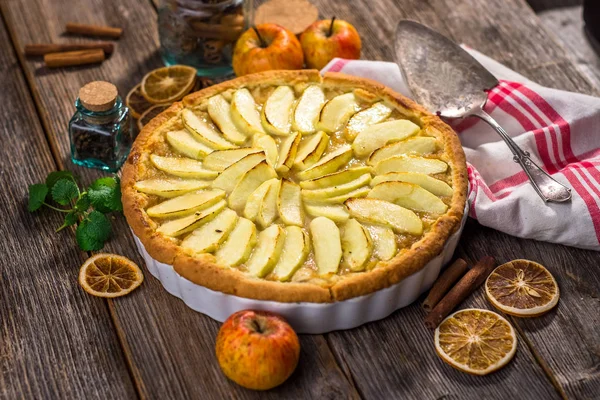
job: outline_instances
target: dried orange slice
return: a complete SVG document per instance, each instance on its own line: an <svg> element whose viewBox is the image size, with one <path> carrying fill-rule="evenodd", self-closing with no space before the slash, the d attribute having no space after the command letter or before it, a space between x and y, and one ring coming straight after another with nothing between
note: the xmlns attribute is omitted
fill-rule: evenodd
<svg viewBox="0 0 600 400"><path fill-rule="evenodd" d="M143 279L143 275L141 269L132 261L124 257L113 254L101 253L91 257L81 266L79 276L79 283L87 293L96 296L110 298L119 297L128 294L142 283Z"/></svg>
<svg viewBox="0 0 600 400"><path fill-rule="evenodd" d="M137 84L127 95L126 100L126 106L129 108L131 116L136 119L139 119L143 113L153 105L153 104L147 101L143 96L141 92L141 85Z"/></svg>
<svg viewBox="0 0 600 400"><path fill-rule="evenodd" d="M532 261L519 259L504 264L496 268L486 280L485 287L487 298L498 309L508 314L520 317L534 317L545 313L557 305L559 298L559 289L556 281L552 275L544 266Z"/></svg>
<svg viewBox="0 0 600 400"><path fill-rule="evenodd" d="M503 367L511 360L516 351L517 341L514 329L505 318L494 312L482 309L463 309L447 317L435 330L435 347L438 354L445 362L462 371L476 375L486 375Z"/></svg>
<svg viewBox="0 0 600 400"><path fill-rule="evenodd" d="M180 99L192 90L195 84L197 69L188 66L178 65L160 68L148 73L143 79L141 83L141 92L144 98L153 104L170 103Z"/></svg>
<svg viewBox="0 0 600 400"><path fill-rule="evenodd" d="M155 117L170 107L170 104L160 104L153 106L147 110L141 115L137 121L137 126L140 132L146 124L147 124Z"/></svg>

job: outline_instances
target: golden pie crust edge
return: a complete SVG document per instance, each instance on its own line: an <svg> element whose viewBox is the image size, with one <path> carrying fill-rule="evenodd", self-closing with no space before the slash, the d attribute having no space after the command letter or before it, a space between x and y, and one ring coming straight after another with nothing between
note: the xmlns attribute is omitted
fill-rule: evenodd
<svg viewBox="0 0 600 400"><path fill-rule="evenodd" d="M296 71L271 71L244 76L212 86L187 96L181 101L175 103L145 126L136 139L122 173L122 197L125 216L134 233L140 240L151 257L162 263L172 265L177 273L188 280L212 290L245 298L283 302L301 302L324 303L344 300L368 294L394 285L422 268L441 252L447 240L459 227L463 216L467 192L467 172L464 152L457 135L448 125L416 103L377 82L340 73L325 73L322 77L317 70L300 70ZM446 157L452 171L451 178L454 191L448 211L433 224L431 230L409 248L400 250L394 258L386 262L380 262L376 269L343 277L338 281L327 287L311 283L278 282L251 277L234 268L218 265L213 254L192 255L165 236L155 231L157 225L145 214L146 196L133 188L144 164L137 161L149 156L145 150L146 144L152 137L155 130L175 116L185 107L198 105L204 99L230 89L268 85L292 85L311 82L320 83L325 87L354 89L362 88L393 104L406 114L420 120L423 126L431 126L440 132L438 139L443 141Z"/></svg>

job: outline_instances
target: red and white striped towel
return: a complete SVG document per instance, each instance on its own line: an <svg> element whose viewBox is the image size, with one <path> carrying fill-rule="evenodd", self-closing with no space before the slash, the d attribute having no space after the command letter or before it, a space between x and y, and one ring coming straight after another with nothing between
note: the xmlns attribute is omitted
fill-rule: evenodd
<svg viewBox="0 0 600 400"><path fill-rule="evenodd" d="M500 80L500 85L490 91L485 109L499 122L521 148L530 152L533 159L557 180L573 189L573 201L566 203L544 203L528 182L526 175L512 159L512 153L492 128L478 118L469 118L453 125L459 135L466 154L470 185L469 199L470 207L469 215L482 224L515 236L563 244L587 249L600 250L600 98L542 87L491 59L471 49L467 49L478 61ZM412 97L397 64L388 62L334 59L323 70L350 74L376 80L406 96Z"/></svg>

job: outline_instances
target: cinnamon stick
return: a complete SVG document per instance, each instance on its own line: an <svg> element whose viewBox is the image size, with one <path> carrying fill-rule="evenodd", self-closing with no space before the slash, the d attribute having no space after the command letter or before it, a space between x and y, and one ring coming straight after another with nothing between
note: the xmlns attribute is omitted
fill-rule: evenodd
<svg viewBox="0 0 600 400"><path fill-rule="evenodd" d="M113 43L107 42L92 42L88 43L62 44L52 44L48 43L44 44L30 44L25 46L24 50L25 56L40 56L51 53L74 51L79 50L102 49L106 54L110 54L114 51L114 47Z"/></svg>
<svg viewBox="0 0 600 400"><path fill-rule="evenodd" d="M102 62L105 58L104 50L100 49L93 49L91 50L83 50L67 52L51 53L44 55L44 61L47 67L52 68L89 64Z"/></svg>
<svg viewBox="0 0 600 400"><path fill-rule="evenodd" d="M434 283L427 297L423 302L422 306L425 311L430 312L438 303L450 289L464 274L467 269L467 264L464 259L459 258L446 269L438 278Z"/></svg>
<svg viewBox="0 0 600 400"><path fill-rule="evenodd" d="M107 37L117 39L122 35L123 29L115 27L106 26L98 25L82 24L71 22L67 23L65 28L66 32L76 34L87 36L102 37Z"/></svg>
<svg viewBox="0 0 600 400"><path fill-rule="evenodd" d="M435 329L451 311L455 308L470 294L481 285L494 269L496 265L496 260L492 257L488 256L483 258L459 280L457 284L451 289L426 317L424 321L426 326L431 329Z"/></svg>

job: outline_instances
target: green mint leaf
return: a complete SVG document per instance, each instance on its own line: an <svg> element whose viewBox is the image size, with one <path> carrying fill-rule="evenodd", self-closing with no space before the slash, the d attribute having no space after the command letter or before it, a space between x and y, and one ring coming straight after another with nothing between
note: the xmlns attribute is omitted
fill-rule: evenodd
<svg viewBox="0 0 600 400"><path fill-rule="evenodd" d="M83 193L79 198L75 204L75 208L77 211L84 212L88 210L91 204L91 202L88 194L87 193Z"/></svg>
<svg viewBox="0 0 600 400"><path fill-rule="evenodd" d="M53 187L59 180L64 179L74 180L74 177L71 171L56 171L52 172L47 176L46 180L46 184L48 187L51 191Z"/></svg>
<svg viewBox="0 0 600 400"><path fill-rule="evenodd" d="M66 215L63 224L55 231L58 232L67 227L76 224L78 221L78 212L76 211L72 211L67 214Z"/></svg>
<svg viewBox="0 0 600 400"><path fill-rule="evenodd" d="M51 194L54 201L62 205L68 205L73 200L78 197L79 193L78 187L72 180L64 179L59 179L54 185L51 190Z"/></svg>
<svg viewBox="0 0 600 400"><path fill-rule="evenodd" d="M113 177L109 177L101 178L93 182L88 189L87 192L89 196L91 204L95 209L103 213L107 213L113 211L122 211L120 182L119 177L115 176Z"/></svg>
<svg viewBox="0 0 600 400"><path fill-rule="evenodd" d="M107 217L99 211L93 210L87 216L78 226L76 233L76 239L82 251L93 251L101 249L110 236L111 232L111 226Z"/></svg>
<svg viewBox="0 0 600 400"><path fill-rule="evenodd" d="M29 193L28 210L31 212L38 210L43 204L46 197L48 193L48 189L47 185L42 183L43 184L37 184L29 185Z"/></svg>

